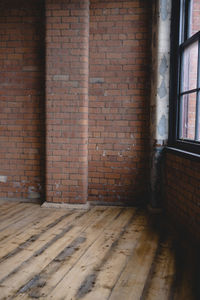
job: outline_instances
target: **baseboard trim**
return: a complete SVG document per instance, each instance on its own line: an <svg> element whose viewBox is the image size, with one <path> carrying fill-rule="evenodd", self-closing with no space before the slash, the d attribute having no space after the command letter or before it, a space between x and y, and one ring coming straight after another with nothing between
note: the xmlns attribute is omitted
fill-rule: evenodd
<svg viewBox="0 0 200 300"><path fill-rule="evenodd" d="M60 203L46 202L46 201L40 206L43 208L48 208L65 209L71 209L84 210L88 210L90 207L90 203L80 204L64 203Z"/></svg>
<svg viewBox="0 0 200 300"><path fill-rule="evenodd" d="M93 206L112 206L129 207L140 207L145 205L145 202L140 201L136 201L132 203L130 202L122 202L118 201L114 202L100 201L90 201L90 205Z"/></svg>
<svg viewBox="0 0 200 300"><path fill-rule="evenodd" d="M98 201L90 201L90 205L93 206L109 206L107 207L112 206L120 206L122 207L127 206L131 206L129 205L125 205L124 203L120 202L114 202Z"/></svg>
<svg viewBox="0 0 200 300"><path fill-rule="evenodd" d="M0 198L0 202L15 202L26 203L30 203L41 204L41 199L35 198L36 199L32 198Z"/></svg>
<svg viewBox="0 0 200 300"><path fill-rule="evenodd" d="M164 209L160 208L152 207L149 203L147 206L147 210L148 208L149 213L154 214L162 214L163 210Z"/></svg>

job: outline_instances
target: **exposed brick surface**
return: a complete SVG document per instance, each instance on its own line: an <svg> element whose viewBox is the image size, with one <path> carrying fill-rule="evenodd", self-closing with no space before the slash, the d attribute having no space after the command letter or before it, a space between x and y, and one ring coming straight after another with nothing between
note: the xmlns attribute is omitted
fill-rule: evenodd
<svg viewBox="0 0 200 300"><path fill-rule="evenodd" d="M1 197L28 197L33 192L41 193L46 173L46 191L47 201L83 203L87 200L114 201L133 201L144 196L147 190L148 158L148 79L149 50L148 45L149 23L149 14L148 1L91 1L90 12L90 78L88 77L89 23L89 1L46 0L46 8L43 2L38 0L33 2L9 0L1 2L1 47L0 51L1 77L1 161L1 175L8 175L8 183L1 183ZM43 28L44 14L46 14L45 40L46 44L46 99L44 99L44 41ZM88 138L88 95L90 95L90 125ZM89 198L87 197L88 189L88 146L89 150ZM46 156L43 155L44 145L44 137L46 142ZM43 130L46 117L46 137ZM46 161L46 171L43 170L43 161ZM88 92L88 80L91 86Z"/></svg>
<svg viewBox="0 0 200 300"><path fill-rule="evenodd" d="M87 199L88 152L87 148L88 134L88 56L89 34L89 0L55 0L47 0L46 3L46 200L52 202L63 202L84 203Z"/></svg>
<svg viewBox="0 0 200 300"><path fill-rule="evenodd" d="M13 0L2 0L0 3L0 105L0 175L7 175L7 183L0 183L0 197L18 198L37 197L37 193L41 194L44 180L43 164L44 132L44 113L43 109L44 103L44 53L43 16L44 9L42 0L29 1L21 0L17 1Z"/></svg>
<svg viewBox="0 0 200 300"><path fill-rule="evenodd" d="M148 116L149 96L148 68L150 59L148 43L150 14L148 1L90 1L90 45L89 41L89 0L46 0L45 9L42 1L37 0L33 2L8 0L1 2L1 38L0 63L2 68L1 103L1 175L8 175L8 183L1 183L1 197L26 197L33 192L42 192L44 173L46 177L46 201L84 203L87 199L105 201L126 201L134 203L138 199L142 200L146 194L148 178L148 152L149 120ZM44 99L44 67L43 54L44 50L43 21L46 13L45 39L46 45L46 99ZM46 157L42 153L44 147L44 118L46 123ZM88 136L88 107L89 105L89 139ZM43 170L43 161L46 161L46 171ZM90 77L87 71L90 64ZM45 114L42 108L45 104ZM88 106L88 95L90 102Z"/></svg>
<svg viewBox="0 0 200 300"><path fill-rule="evenodd" d="M149 2L136 0L128 1L104 1L90 0L90 67L89 90L89 190L89 201L114 201L135 203L143 200L147 191L149 154L148 150L149 122L148 108L149 104L149 71L150 54L148 43L150 35L150 11Z"/></svg>
<svg viewBox="0 0 200 300"><path fill-rule="evenodd" d="M172 216L177 224L181 224L185 228L197 238L200 239L200 162L196 160L192 160L188 158L182 157L176 155L171 153L166 153L165 172L165 195L166 197L165 206L169 215Z"/></svg>

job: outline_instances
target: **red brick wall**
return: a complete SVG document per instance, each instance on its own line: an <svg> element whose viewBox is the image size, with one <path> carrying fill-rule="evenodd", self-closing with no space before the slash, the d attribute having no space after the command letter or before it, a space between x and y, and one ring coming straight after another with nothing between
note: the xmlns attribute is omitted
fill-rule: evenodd
<svg viewBox="0 0 200 300"><path fill-rule="evenodd" d="M46 138L46 179L46 200L52 202L65 202L82 203L86 202L87 198L88 153L87 149L88 133L88 52L89 30L89 0L47 0L46 3Z"/></svg>
<svg viewBox="0 0 200 300"><path fill-rule="evenodd" d="M149 153L148 149L149 125L149 85L150 81L149 72L150 53L148 43L150 36L150 6L148 1L130 0L132 1L90 0L90 67L89 92L89 200L103 201L132 202L143 200L147 190Z"/></svg>
<svg viewBox="0 0 200 300"><path fill-rule="evenodd" d="M172 217L177 225L181 225L194 236L195 235L199 240L200 238L200 175L200 162L196 160L192 160L188 158L179 156L172 153L166 153L165 170L165 193L166 197L165 202L165 206L167 210L168 215Z"/></svg>
<svg viewBox="0 0 200 300"><path fill-rule="evenodd" d="M39 0L31 2L27 1L4 0L1 4L1 44L0 61L2 68L1 104L2 108L1 123L1 175L8 175L8 183L1 183L1 197L29 197L31 192L42 192L44 173L46 177L46 201L84 203L87 199L104 201L129 202L143 201L147 191L148 178L149 96L149 72L150 52L149 48L150 28L150 6L148 0L116 1L90 1L90 45L89 41L89 0L47 0L45 9ZM46 94L44 100L44 63L42 59L44 50L46 51ZM44 118L46 123L46 155L42 155L44 144ZM46 13L45 38L45 48L44 43L43 28L44 12ZM89 105L89 140L88 137L88 107ZM44 172L42 165L46 160L46 168ZM90 64L90 77L87 71Z"/></svg>
<svg viewBox="0 0 200 300"><path fill-rule="evenodd" d="M43 35L43 1L39 0L29 1L21 0L17 1L11 0L2 0L0 3L0 100L0 175L7 176L7 183L0 183L0 197L18 198L35 197L42 193L44 178L43 172L44 124L43 108L44 104L44 63L43 54L44 50Z"/></svg>

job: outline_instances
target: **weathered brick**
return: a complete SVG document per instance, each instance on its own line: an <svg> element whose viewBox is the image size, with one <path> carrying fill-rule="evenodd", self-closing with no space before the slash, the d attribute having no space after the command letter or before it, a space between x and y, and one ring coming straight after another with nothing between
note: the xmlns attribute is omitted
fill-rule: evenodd
<svg viewBox="0 0 200 300"><path fill-rule="evenodd" d="M50 0L46 0L46 16L50 10L53 13L49 23L54 23L53 28L62 30L47 30L46 34L49 39L54 38L53 43L47 43L47 49L48 55L46 59L47 63L47 68L46 73L48 77L46 85L46 106L48 109L46 113L47 135L47 142L46 147L47 151L46 163L48 168L48 172L52 178L57 178L57 190L56 198L49 193L51 184L53 190L53 182L47 181L47 192L46 190L47 201L51 201L77 203L85 203L87 200L87 146L86 142L88 134L88 70L89 10L89 0L72 2L71 5L65 7L62 0L58 0L55 4ZM54 100L55 109L52 105L52 93L55 95ZM48 140L52 135L54 140ZM72 186L76 186L72 191ZM46 20L48 26L48 17ZM82 9L75 9L80 7ZM70 168L67 167L71 164Z"/></svg>
<svg viewBox="0 0 200 300"><path fill-rule="evenodd" d="M43 194L44 184L44 125L43 120L44 104L44 49L43 32L44 26L43 22L44 8L44 2L38 0L31 2L21 0L19 3L12 1L1 1L0 8L0 16L7 16L2 19L0 32L4 34L1 38L6 44L1 44L0 56L1 72L1 93L0 110L2 114L1 119L1 123L4 127L1 133L0 141L1 143L1 154L0 175L9 174L6 184L1 183L1 188L0 197L23 198L31 197L32 192ZM5 96L6 101L2 100Z"/></svg>
<svg viewBox="0 0 200 300"><path fill-rule="evenodd" d="M164 205L169 216L173 218L176 225L184 227L187 231L198 239L200 239L200 230L199 226L200 220L200 214L198 213L199 207L200 195L199 191L200 175L200 165L199 161L184 157L171 153L167 153L165 157L165 201Z"/></svg>
<svg viewBox="0 0 200 300"><path fill-rule="evenodd" d="M0 92L2 103L1 125L5 126L1 136L3 143L1 150L4 154L2 162L2 170L6 175L12 168L17 171L9 178L10 182L25 180L27 184L14 192L12 185L6 186L1 195L10 189L14 195L27 197L28 181L37 190L41 190L43 175L44 112L46 115L46 191L47 201L64 202L85 202L89 191L89 200L116 201L132 202L144 198L147 190L148 176L148 122L149 70L150 50L148 46L150 13L148 1L102 1L90 0L90 45L89 43L89 0L56 1L47 0L45 9L42 2L37 0L32 3L21 0L17 7L15 0L10 0L16 6L2 9L0 14L7 17L1 19L0 33L2 42L0 51L1 75L2 88ZM44 111L44 51L46 47L46 102ZM46 25L42 24L44 11L46 15ZM42 30L46 27L45 40ZM89 133L88 130L88 109L89 111ZM89 182L89 189L87 189L87 178ZM86 170L89 163L89 174ZM87 146L90 151L87 156ZM90 99L88 108L88 94ZM90 46L90 55L87 54ZM88 64L90 71L88 75Z"/></svg>
<svg viewBox="0 0 200 300"><path fill-rule="evenodd" d="M89 139L89 200L114 201L122 201L133 202L138 199L142 200L145 196L147 190L148 180L148 102L147 98L149 89L148 81L149 49L141 49L138 39L142 38L144 42L148 43L149 35L144 36L144 32L149 32L149 21L150 14L148 2L135 0L131 1L101 1L91 0L90 13L90 66L89 95L90 99L89 104L89 135L92 139ZM101 184L96 188L94 179L101 178ZM137 23L142 18L142 26ZM143 86L139 87L139 82L144 82ZM96 165L96 173L93 171ZM137 173L137 178L133 175Z"/></svg>

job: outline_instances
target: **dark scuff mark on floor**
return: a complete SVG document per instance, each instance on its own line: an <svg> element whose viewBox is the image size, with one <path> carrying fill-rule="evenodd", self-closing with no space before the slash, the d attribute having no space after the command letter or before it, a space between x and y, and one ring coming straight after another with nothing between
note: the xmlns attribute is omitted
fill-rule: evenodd
<svg viewBox="0 0 200 300"><path fill-rule="evenodd" d="M11 272L7 275L3 277L0 281L0 285L7 279L13 275L17 272L26 264L27 264L36 257L40 255L47 249L57 241L61 238L75 226L71 224L66 227L67 228L62 229L61 233L56 235L56 236L52 238L52 239L39 249L32 254L29 258L24 261L17 267ZM85 213L84 211L77 216L76 215L75 220L82 217Z"/></svg>
<svg viewBox="0 0 200 300"><path fill-rule="evenodd" d="M70 257L79 249L80 245L84 243L86 241L86 237L81 236L77 238L68 245L50 262L40 273L35 276L22 287L19 289L18 294L24 293L28 293L30 297L34 298L38 298L45 295L41 295L40 289L43 288L46 283L46 282L51 275L58 271L58 270L64 262L65 264L69 257Z"/></svg>
<svg viewBox="0 0 200 300"><path fill-rule="evenodd" d="M97 274L93 273L91 274L89 274L85 279L81 285L78 291L76 296L78 299L83 297L90 292L95 284L97 276Z"/></svg>
<svg viewBox="0 0 200 300"><path fill-rule="evenodd" d="M24 242L22 243L6 255L4 256L0 259L0 263L5 260L12 256L13 256L19 253L19 252L27 247L34 242L43 234L47 231L55 226L59 223L64 219L71 215L71 213L68 213L60 217L53 222L49 224L42 230L37 234L33 235Z"/></svg>
<svg viewBox="0 0 200 300"><path fill-rule="evenodd" d="M122 238L126 231L128 227L135 219L137 215L138 211L138 208L136 211L131 217L121 231L114 242L113 242L103 258L99 264L94 267L92 271L85 279L80 286L76 294L76 298L79 299L83 298L85 296L91 291L95 284L98 276L98 274L105 264L113 254L113 250L117 247L118 244L120 239ZM119 215L123 212L121 211L118 215Z"/></svg>

